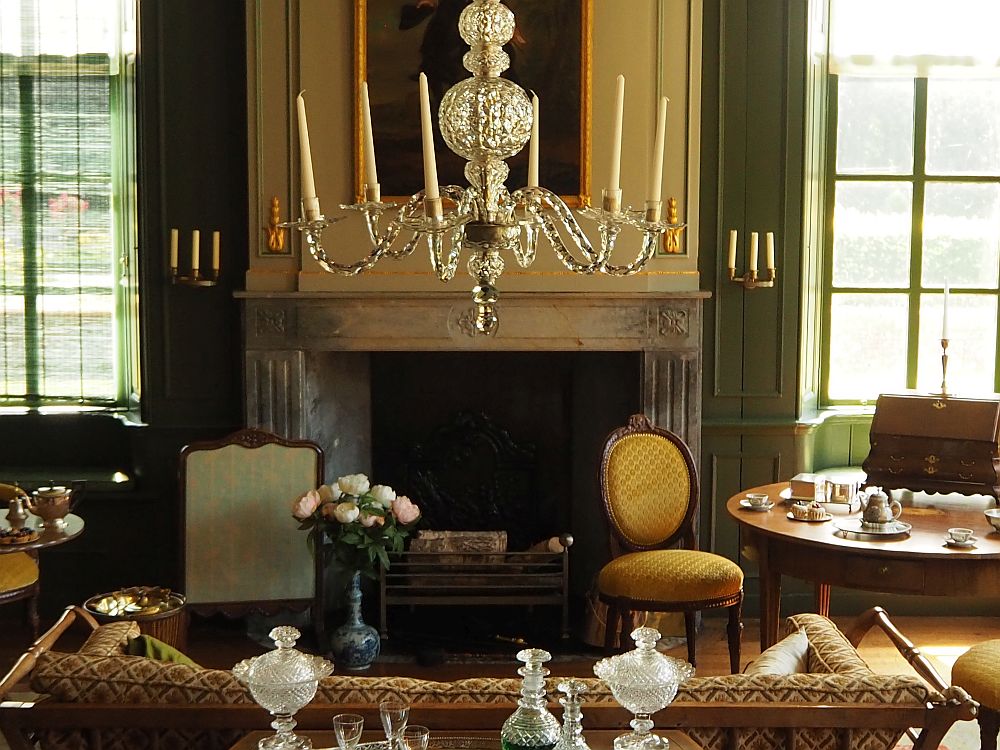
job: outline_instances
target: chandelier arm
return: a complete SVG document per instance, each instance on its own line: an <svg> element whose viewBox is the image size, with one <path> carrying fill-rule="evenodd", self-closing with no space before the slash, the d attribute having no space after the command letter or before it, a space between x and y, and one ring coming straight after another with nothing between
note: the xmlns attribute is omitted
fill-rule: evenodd
<svg viewBox="0 0 1000 750"><path fill-rule="evenodd" d="M566 247L550 215L538 213L537 216L541 224L542 230L556 255L565 267L575 273L586 274L592 274L599 270L604 263L605 258L599 258L589 263L582 263L576 260Z"/></svg>
<svg viewBox="0 0 1000 750"><path fill-rule="evenodd" d="M530 221L525 221L523 225L525 236L525 241L523 246L519 242L514 244L512 248L516 259L519 265L523 268L527 268L534 262L536 255L537 241L539 230L537 223Z"/></svg>
<svg viewBox="0 0 1000 750"><path fill-rule="evenodd" d="M613 244L604 247L599 251L595 250L591 242L580 226L570 208L556 195L547 189L539 187L526 187L515 191L511 196L515 202L523 204L526 210L536 223L540 224L554 251L566 267L575 272L588 274L596 271L605 261ZM573 242L589 263L581 263L576 261L548 214L543 212L546 206L558 219Z"/></svg>
<svg viewBox="0 0 1000 750"><path fill-rule="evenodd" d="M352 264L341 264L331 260L323 247L320 236L322 230L316 231L308 227L303 228L307 245L311 254L320 266L327 272L350 276L357 275L372 268L385 253L386 245L379 243L368 256Z"/></svg>
<svg viewBox="0 0 1000 750"><path fill-rule="evenodd" d="M432 267L439 279L443 282L449 281L453 278L458 266L462 244L464 239L464 224L460 224L452 230L450 246L446 259L442 254L444 232L427 232L427 240Z"/></svg>
<svg viewBox="0 0 1000 750"><path fill-rule="evenodd" d="M661 232L647 230L644 234L642 247L636 259L630 263L625 265L614 265L606 263L602 265L600 269L602 273L614 276L624 276L631 275L641 270L654 254L656 250Z"/></svg>

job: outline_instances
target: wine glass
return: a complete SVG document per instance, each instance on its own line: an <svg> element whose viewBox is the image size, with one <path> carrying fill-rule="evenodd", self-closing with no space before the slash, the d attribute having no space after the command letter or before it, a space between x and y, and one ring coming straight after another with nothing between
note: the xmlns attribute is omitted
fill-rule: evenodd
<svg viewBox="0 0 1000 750"><path fill-rule="evenodd" d="M402 742L406 750L427 750L429 739L429 730L426 726L416 725L409 725L402 731Z"/></svg>
<svg viewBox="0 0 1000 750"><path fill-rule="evenodd" d="M389 750L396 750L400 746L403 732L406 727L408 719L409 705L401 701L387 700L379 703L380 716L389 746Z"/></svg>
<svg viewBox="0 0 1000 750"><path fill-rule="evenodd" d="M363 716L358 714L346 713L334 716L333 720L333 724L338 744L340 750L354 750L358 744L361 737L364 721Z"/></svg>

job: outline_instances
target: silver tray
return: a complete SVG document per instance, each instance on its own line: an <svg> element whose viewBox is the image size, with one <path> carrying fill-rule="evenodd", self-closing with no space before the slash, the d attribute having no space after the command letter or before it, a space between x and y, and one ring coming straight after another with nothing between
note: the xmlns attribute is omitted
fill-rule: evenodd
<svg viewBox="0 0 1000 750"><path fill-rule="evenodd" d="M913 526L898 520L891 524L887 524L885 529L874 529L870 527L865 527L862 518L848 518L846 519L838 519L834 523L837 529L846 533L853 534L878 537L897 536L909 533Z"/></svg>

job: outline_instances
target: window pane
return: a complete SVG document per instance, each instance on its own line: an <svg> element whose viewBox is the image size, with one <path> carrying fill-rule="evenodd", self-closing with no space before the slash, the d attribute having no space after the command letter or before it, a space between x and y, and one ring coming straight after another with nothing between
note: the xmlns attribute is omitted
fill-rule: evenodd
<svg viewBox="0 0 1000 750"><path fill-rule="evenodd" d="M831 302L831 316L829 382L829 396L833 399L873 399L881 393L905 388L906 378L908 298L902 294L833 294Z"/></svg>
<svg viewBox="0 0 1000 750"><path fill-rule="evenodd" d="M866 182L862 183L837 181L834 214L833 283L835 287L901 288L908 286L911 218L912 188L909 183Z"/></svg>
<svg viewBox="0 0 1000 750"><path fill-rule="evenodd" d="M998 254L1000 250L1000 184L985 184L927 183L925 190L924 211L924 239L922 283L926 287L942 287L947 279L952 287L996 288L998 284Z"/></svg>
<svg viewBox="0 0 1000 750"><path fill-rule="evenodd" d="M953 294L949 296L948 392L963 396L991 394L994 390L994 372L996 351L997 299L994 295ZM918 389L938 392L941 382L941 342L942 294L927 294L921 296L920 308L921 326L918 357Z"/></svg>
<svg viewBox="0 0 1000 750"><path fill-rule="evenodd" d="M928 79L927 146L926 173L938 175L1000 175L1000 80L952 80Z"/></svg>
<svg viewBox="0 0 1000 750"><path fill-rule="evenodd" d="M841 77L838 84L837 169L838 174L912 174L913 142L913 81L908 79L889 79Z"/></svg>

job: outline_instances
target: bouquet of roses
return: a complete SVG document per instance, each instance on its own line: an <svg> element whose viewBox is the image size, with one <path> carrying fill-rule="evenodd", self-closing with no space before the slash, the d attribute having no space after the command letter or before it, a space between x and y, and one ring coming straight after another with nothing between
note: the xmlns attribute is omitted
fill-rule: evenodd
<svg viewBox="0 0 1000 750"><path fill-rule="evenodd" d="M292 516L300 522L300 529L309 530L313 545L331 545L336 560L345 570L358 571L370 578L377 578L378 566L388 570L390 563L388 552L402 552L404 540L410 535L420 518L420 510L408 497L396 494L391 487L384 485L372 485L365 474L351 474L339 478L336 483L311 490L295 500L292 510Z"/></svg>

